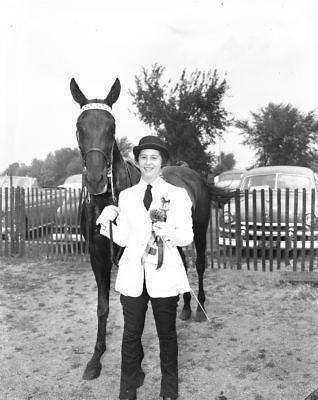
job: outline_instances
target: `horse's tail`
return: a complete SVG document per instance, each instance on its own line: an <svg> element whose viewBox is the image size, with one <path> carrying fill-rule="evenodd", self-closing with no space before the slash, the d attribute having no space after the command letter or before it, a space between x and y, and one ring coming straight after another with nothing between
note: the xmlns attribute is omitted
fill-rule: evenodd
<svg viewBox="0 0 318 400"><path fill-rule="evenodd" d="M210 197L212 201L217 207L221 207L232 199L239 197L240 197L240 193L239 190L236 190L219 187L214 185L214 184L207 182L207 186L209 191Z"/></svg>

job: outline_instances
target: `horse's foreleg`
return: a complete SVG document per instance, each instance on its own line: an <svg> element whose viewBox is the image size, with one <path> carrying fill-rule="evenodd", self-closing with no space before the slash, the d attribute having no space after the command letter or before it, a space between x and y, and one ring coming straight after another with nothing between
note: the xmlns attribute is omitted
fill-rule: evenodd
<svg viewBox="0 0 318 400"><path fill-rule="evenodd" d="M88 380L96 379L100 374L102 367L101 361L100 360L102 356L106 349L106 327L109 311L109 291L103 293L99 289L98 298L97 314L98 324L96 341L93 354L90 360L87 364L85 370L83 374L83 379Z"/></svg>
<svg viewBox="0 0 318 400"><path fill-rule="evenodd" d="M183 298L184 304L182 310L180 314L180 318L183 320L187 320L190 319L191 313L191 306L190 304L191 300L191 296L190 292L187 292L183 294ZM188 266L186 262L186 258L181 247L178 247L178 250L182 259L186 271L188 270Z"/></svg>
<svg viewBox="0 0 318 400"><path fill-rule="evenodd" d="M200 226L198 227L194 227L194 239L196 250L197 255L196 262L196 268L198 276L198 299L202 307L204 308L205 298L206 300L203 281L206 264L205 252L206 250L206 231L205 227ZM196 312L195 319L198 323L206 319L206 318L199 304L198 303Z"/></svg>
<svg viewBox="0 0 318 400"><path fill-rule="evenodd" d="M111 266L106 257L103 259L94 257L91 252L91 262L97 284L98 292L98 296L97 313L98 323L96 343L92 357L88 363L83 374L83 379L90 380L97 378L100 374L102 367L101 361L100 360L106 349L106 327L109 311L109 301L110 279L110 274ZM105 265L105 259L107 260L107 265Z"/></svg>

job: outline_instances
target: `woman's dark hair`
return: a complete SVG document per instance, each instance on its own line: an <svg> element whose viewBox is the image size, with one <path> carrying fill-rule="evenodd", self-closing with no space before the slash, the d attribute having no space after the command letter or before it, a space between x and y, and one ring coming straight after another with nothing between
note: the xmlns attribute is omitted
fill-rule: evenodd
<svg viewBox="0 0 318 400"><path fill-rule="evenodd" d="M159 152L162 159L162 167L166 166L167 164L168 166L168 162L169 160L162 151L158 150L157 151ZM140 152L137 157L135 155L135 162L138 163Z"/></svg>

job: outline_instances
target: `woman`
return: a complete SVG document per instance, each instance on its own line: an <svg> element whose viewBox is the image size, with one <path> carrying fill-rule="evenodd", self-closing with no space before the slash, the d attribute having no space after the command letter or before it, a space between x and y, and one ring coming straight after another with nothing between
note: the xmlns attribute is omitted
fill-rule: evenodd
<svg viewBox="0 0 318 400"><path fill-rule="evenodd" d="M123 310L124 322L124 329L122 343L122 361L119 399L137 399L136 389L142 385L145 375L141 367L144 354L141 342L148 302L151 301L160 346L161 384L160 396L166 400L178 398L178 352L176 328L176 313L179 294L190 291L188 279L179 253L176 246L185 246L191 244L193 237L191 211L192 203L185 189L174 186L164 181L160 176L161 168L169 158L167 147L161 139L155 136L144 136L132 150L141 172L140 183L121 192L119 196L119 206L106 206L96 223L101 225L101 233L109 237L109 221L117 220L113 226L113 240L125 249L120 261L115 288L121 294L120 298Z"/></svg>

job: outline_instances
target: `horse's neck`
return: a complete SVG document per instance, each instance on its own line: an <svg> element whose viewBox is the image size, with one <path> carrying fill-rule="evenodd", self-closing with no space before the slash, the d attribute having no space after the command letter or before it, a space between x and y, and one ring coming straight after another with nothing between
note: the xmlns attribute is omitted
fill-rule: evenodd
<svg viewBox="0 0 318 400"><path fill-rule="evenodd" d="M140 173L138 169L134 164L124 160L120 152L116 143L114 146L113 155L113 177L117 193L119 194L120 191L134 185L139 181L140 177Z"/></svg>

